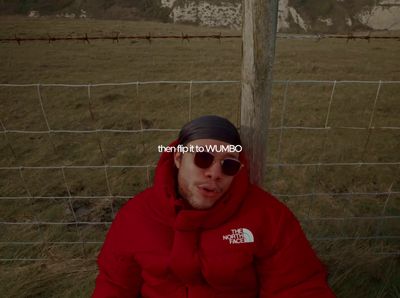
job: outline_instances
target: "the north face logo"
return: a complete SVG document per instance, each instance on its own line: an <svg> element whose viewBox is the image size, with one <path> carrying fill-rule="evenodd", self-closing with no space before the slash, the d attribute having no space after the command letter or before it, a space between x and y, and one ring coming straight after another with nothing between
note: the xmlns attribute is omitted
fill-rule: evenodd
<svg viewBox="0 0 400 298"><path fill-rule="evenodd" d="M231 229L231 234L225 235L223 236L223 240L227 240L231 244L250 243L254 242L254 237L251 231L245 228L240 228L238 229Z"/></svg>

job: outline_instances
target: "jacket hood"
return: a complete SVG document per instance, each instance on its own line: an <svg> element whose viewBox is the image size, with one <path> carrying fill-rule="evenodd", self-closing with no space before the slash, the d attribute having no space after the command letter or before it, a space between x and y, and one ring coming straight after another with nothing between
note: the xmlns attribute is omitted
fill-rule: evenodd
<svg viewBox="0 0 400 298"><path fill-rule="evenodd" d="M149 201L149 205L154 212L156 218L166 224L173 226L175 230L189 231L214 228L226 222L239 208L245 198L245 194L249 184L247 163L243 152L240 153L239 158L244 166L234 178L229 189L224 195L214 206L209 209L203 210L198 210L190 208L184 208L177 212L177 208L186 203L182 199L178 199L177 192L177 176L178 170L174 163L174 153L167 152L163 152L156 167L154 182L152 189L154 194ZM168 146L178 146L178 141L176 140Z"/></svg>

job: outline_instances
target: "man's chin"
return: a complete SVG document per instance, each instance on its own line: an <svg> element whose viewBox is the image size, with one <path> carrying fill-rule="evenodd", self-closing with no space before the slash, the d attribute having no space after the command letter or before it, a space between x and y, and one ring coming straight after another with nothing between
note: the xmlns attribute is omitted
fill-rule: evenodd
<svg viewBox="0 0 400 298"><path fill-rule="evenodd" d="M211 198L204 197L206 198L201 197L191 198L188 200L189 204L195 209L200 210L204 210L212 208L218 201L220 197L219 195L218 197L210 199Z"/></svg>

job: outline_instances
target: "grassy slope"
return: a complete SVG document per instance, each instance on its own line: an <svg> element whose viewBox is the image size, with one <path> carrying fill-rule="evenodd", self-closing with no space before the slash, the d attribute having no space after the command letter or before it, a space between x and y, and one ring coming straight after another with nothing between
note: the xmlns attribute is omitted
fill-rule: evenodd
<svg viewBox="0 0 400 298"><path fill-rule="evenodd" d="M174 41L146 42L124 41L117 43L99 41L90 43L74 42L6 44L0 44L0 83L90 83L165 80L240 80L240 40ZM100 87L91 89L92 120L88 107L87 88L41 88L42 99L52 129L91 129L96 128L139 129L141 121L145 128L179 128L188 118L189 85L150 86ZM0 166L89 165L102 165L104 159L111 165L153 164L157 159L156 145L170 141L176 134L152 133L127 135L103 133L98 136L64 134L46 135L7 134L16 156L10 150L5 138L0 139ZM379 42L324 40L319 42L278 40L274 79L357 80L398 80L400 76L399 58L400 42ZM0 246L0 257L41 257L54 259L49 262L4 262L0 275L0 292L11 297L87 297L92 290L96 267L91 260L81 262L64 260L85 256L94 259L99 246L87 244L84 248L79 245ZM395 251L399 242L370 240L348 241L314 241L315 246L329 268L331 284L339 297L396 297L399 293L399 272L398 259L374 254L378 251ZM269 134L268 162L316 162L398 161L399 133L395 131L377 131L372 134L366 147L367 132L332 129L328 134L312 131L285 131L282 136L281 151L278 157L279 131ZM267 188L277 193L286 194L317 192L380 192L400 190L399 167L364 167L344 168L339 167L268 169ZM110 34L117 31L126 34L211 33L220 31L206 28L148 23L85 20L79 21L41 19L1 18L0 37L58 34ZM36 219L44 221L74 221L71 206L80 221L109 221L124 199L72 199L70 203L66 199L0 200L0 221L20 221ZM388 199L385 195L372 197L359 196L343 197L281 197L299 217L380 216L386 201L385 215L399 215L400 197L393 195ZM290 85L283 123L289 126L324 126L332 85ZM0 119L8 129L41 130L45 128L35 88L0 88ZM377 85L337 85L329 125L334 126L368 126ZM59 171L23 170L24 184L16 171L0 171L0 196L26 196L25 186L33 196L67 196L65 182ZM106 227L8 226L1 232L0 241L102 241ZM206 113L220 113L238 124L239 85L192 85L192 117ZM349 222L303 222L309 237L399 235L398 220ZM71 196L100 196L108 194L103 171L91 170L64 170ZM108 172L111 193L116 196L129 196L146 187L148 180L145 169L115 169ZM398 96L400 87L396 85L383 85L374 117L374 126L400 126ZM271 126L280 126L284 87L276 84L272 103ZM103 155L99 150L99 140Z"/></svg>
<svg viewBox="0 0 400 298"><path fill-rule="evenodd" d="M91 17L111 19L122 19L137 20L142 19L151 20L168 21L168 17L170 10L166 8L162 8L160 0L104 0L100 1L94 0L59 0L53 1L45 0L21 0L17 1L0 1L0 15L27 15L30 11L35 10L44 16L54 16L61 13L73 13L79 16L82 10L86 11L87 15Z"/></svg>

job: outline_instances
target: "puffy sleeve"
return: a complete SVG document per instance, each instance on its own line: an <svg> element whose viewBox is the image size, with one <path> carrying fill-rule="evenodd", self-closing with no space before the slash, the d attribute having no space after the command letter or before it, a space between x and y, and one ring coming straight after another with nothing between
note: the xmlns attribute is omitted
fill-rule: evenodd
<svg viewBox="0 0 400 298"><path fill-rule="evenodd" d="M92 298L112 298L139 297L140 290L142 282L141 275L141 269L136 262L132 253L129 249L129 240L130 229L127 223L123 207L118 213L111 226L97 260L99 271L98 275L96 279L96 283Z"/></svg>
<svg viewBox="0 0 400 298"><path fill-rule="evenodd" d="M260 254L256 263L260 287L260 298L334 298L335 296L329 287L327 280L327 273L322 263L320 262L305 236L298 221L290 211L284 205L280 211L275 223L270 225L273 229L266 229L264 234L264 245L267 245L273 249L264 249L265 254Z"/></svg>

